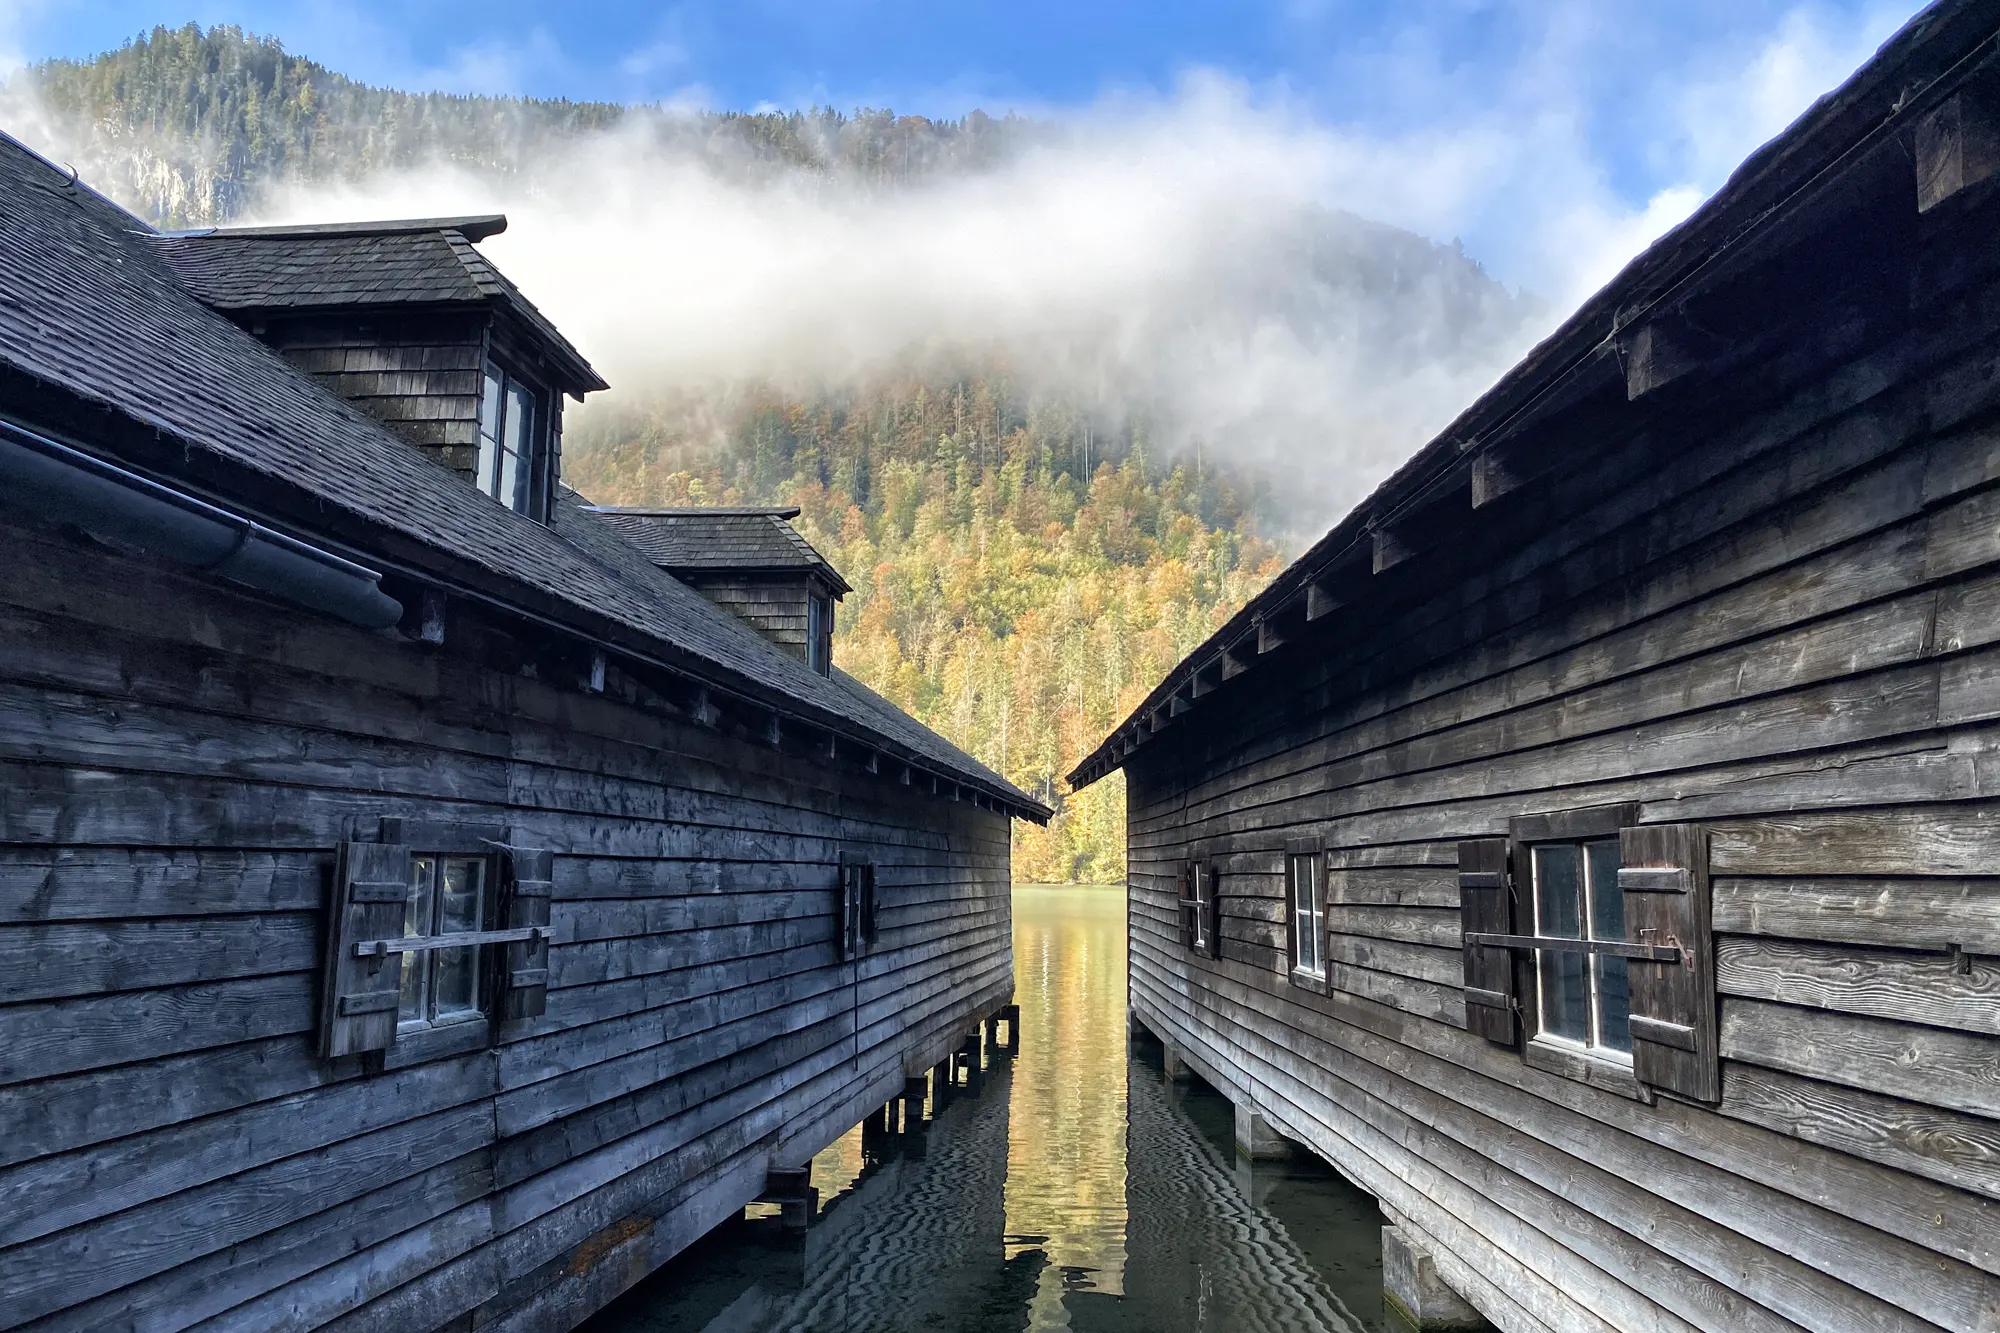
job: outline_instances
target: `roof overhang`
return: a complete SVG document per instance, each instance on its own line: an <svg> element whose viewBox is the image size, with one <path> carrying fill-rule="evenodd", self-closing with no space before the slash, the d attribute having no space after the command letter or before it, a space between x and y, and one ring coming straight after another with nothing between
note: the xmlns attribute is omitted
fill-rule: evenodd
<svg viewBox="0 0 2000 1333"><path fill-rule="evenodd" d="M1974 0L1941 0L1904 27L1868 64L1748 159L1698 212L1646 250L1163 679L1141 704L1066 776L1079 789L1121 767L1134 752L1237 678L1255 674L1270 657L1318 622L1332 622L1365 593L1373 600L1508 495L1553 472L1565 459L1531 434L1592 397L1635 404L1716 350L1679 315L1690 299L1742 272L1811 207L1835 197L1864 158L1921 136L1919 130L1976 71L1989 78L2000 65L2000 38L1991 7ZM1912 187L1911 207L1928 207Z"/></svg>

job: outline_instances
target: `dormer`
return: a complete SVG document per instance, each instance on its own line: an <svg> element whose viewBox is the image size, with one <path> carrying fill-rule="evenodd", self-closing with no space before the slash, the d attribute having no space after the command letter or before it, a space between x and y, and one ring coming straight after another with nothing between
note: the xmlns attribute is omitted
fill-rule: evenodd
<svg viewBox="0 0 2000 1333"><path fill-rule="evenodd" d="M595 510L637 546L659 567L744 621L772 642L806 662L817 674L830 675L834 606L851 588L832 565L790 525L799 508L638 508L600 507Z"/></svg>
<svg viewBox="0 0 2000 1333"><path fill-rule="evenodd" d="M562 398L606 388L604 381L536 308L480 254L475 244L506 229L505 217L489 216L304 226L220 228L164 235L158 243L191 293L277 350L296 365L505 506L547 523L560 472Z"/></svg>

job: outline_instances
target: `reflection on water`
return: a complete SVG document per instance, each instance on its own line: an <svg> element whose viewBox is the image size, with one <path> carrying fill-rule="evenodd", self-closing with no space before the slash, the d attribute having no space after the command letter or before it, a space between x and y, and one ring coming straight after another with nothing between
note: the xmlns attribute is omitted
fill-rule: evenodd
<svg viewBox="0 0 2000 1333"><path fill-rule="evenodd" d="M892 1333L904 1330L1079 1330L1085 1333L1216 1333L1233 1329L1341 1333L1383 1329L1378 1214L1371 1200L1316 1163L1256 1164L1235 1161L1230 1104L1212 1091L1163 1083L1158 1049L1126 1042L1123 892L1115 889L1021 887L1014 896L1017 995L1023 1028L1017 1057L991 1052L981 1091L952 1094L921 1133L875 1138L854 1130L813 1162L823 1210L803 1238L783 1232L775 1218L723 1226L586 1325L587 1333Z"/></svg>

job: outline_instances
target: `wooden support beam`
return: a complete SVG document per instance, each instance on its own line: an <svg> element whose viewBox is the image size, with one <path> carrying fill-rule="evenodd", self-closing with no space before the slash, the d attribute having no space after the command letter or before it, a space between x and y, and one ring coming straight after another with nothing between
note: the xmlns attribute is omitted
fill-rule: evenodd
<svg viewBox="0 0 2000 1333"><path fill-rule="evenodd" d="M1635 401L1689 374L1706 362L1714 361L1726 348L1722 340L1692 325L1683 315L1666 312L1633 331L1622 343L1628 401Z"/></svg>
<svg viewBox="0 0 2000 1333"><path fill-rule="evenodd" d="M1373 573L1380 574L1406 560L1415 553L1412 546L1391 528L1382 527L1374 529L1372 536L1371 568Z"/></svg>
<svg viewBox="0 0 2000 1333"><path fill-rule="evenodd" d="M607 662L606 654L600 649L593 649L591 653L585 685L586 690L591 693L602 694L606 688Z"/></svg>
<svg viewBox="0 0 2000 1333"><path fill-rule="evenodd" d="M1495 449L1489 448L1475 455L1471 467L1471 502L1474 509L1480 508L1519 488L1523 480L1518 471Z"/></svg>
<svg viewBox="0 0 2000 1333"><path fill-rule="evenodd" d="M721 713L707 689L702 687L696 687L691 713L695 721L704 727L713 728L720 723Z"/></svg>
<svg viewBox="0 0 2000 1333"><path fill-rule="evenodd" d="M1913 143L1918 213L1925 213L1969 187L1992 176L2000 166L2000 128L1992 109L1981 99L1961 89L1917 124Z"/></svg>
<svg viewBox="0 0 2000 1333"><path fill-rule="evenodd" d="M878 752L871 750L866 754L865 765L866 771L872 774L880 774L880 756Z"/></svg>
<svg viewBox="0 0 2000 1333"><path fill-rule="evenodd" d="M1254 657L1254 648L1249 648L1246 652L1246 645L1253 643L1252 635L1247 637L1223 649L1220 660L1220 679L1225 681L1241 674L1248 669Z"/></svg>
<svg viewBox="0 0 2000 1333"><path fill-rule="evenodd" d="M906 764L902 769L900 777L900 784L907 787L913 785L913 769Z"/></svg>
<svg viewBox="0 0 2000 1333"><path fill-rule="evenodd" d="M1191 709L1191 700L1189 694L1186 690L1174 692L1168 700L1167 709L1169 718L1179 716Z"/></svg>
<svg viewBox="0 0 2000 1333"><path fill-rule="evenodd" d="M1271 652L1287 642L1287 638L1281 626L1268 617L1259 617L1256 621L1256 652L1260 655Z"/></svg>
<svg viewBox="0 0 2000 1333"><path fill-rule="evenodd" d="M780 717L775 711L770 714L765 730L765 741L774 748L781 746L781 730Z"/></svg>
<svg viewBox="0 0 2000 1333"><path fill-rule="evenodd" d="M1223 669L1223 658L1221 654L1196 669L1191 679L1190 691L1193 698L1199 698L1214 690L1224 678Z"/></svg>
<svg viewBox="0 0 2000 1333"><path fill-rule="evenodd" d="M1308 622L1320 619L1342 606L1343 602L1331 593L1323 582L1315 581L1308 584L1306 590L1306 618Z"/></svg>

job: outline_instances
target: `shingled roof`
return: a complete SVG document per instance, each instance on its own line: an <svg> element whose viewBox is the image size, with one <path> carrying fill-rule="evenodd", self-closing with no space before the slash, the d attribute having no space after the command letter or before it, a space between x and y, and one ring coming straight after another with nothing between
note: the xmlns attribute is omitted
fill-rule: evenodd
<svg viewBox="0 0 2000 1333"><path fill-rule="evenodd" d="M637 660L658 665L986 796L997 808L1046 821L1048 808L843 674L823 678L666 573L572 494L562 497L551 528L496 504L315 381L199 299L157 232L9 137L0 134L0 412L68 435L130 468L246 510L281 532L481 603L497 605Z"/></svg>
<svg viewBox="0 0 2000 1333"><path fill-rule="evenodd" d="M816 572L841 595L853 591L839 573L788 521L800 514L799 508L669 508L599 507L597 511L663 569L673 573L785 571Z"/></svg>
<svg viewBox="0 0 2000 1333"><path fill-rule="evenodd" d="M569 391L583 393L608 387L581 354L525 296L481 255L473 243L504 231L507 222L501 214L466 217L324 225L217 228L157 235L152 244L187 289L211 308L239 315L333 308L477 305L501 308L529 326L554 354Z"/></svg>

